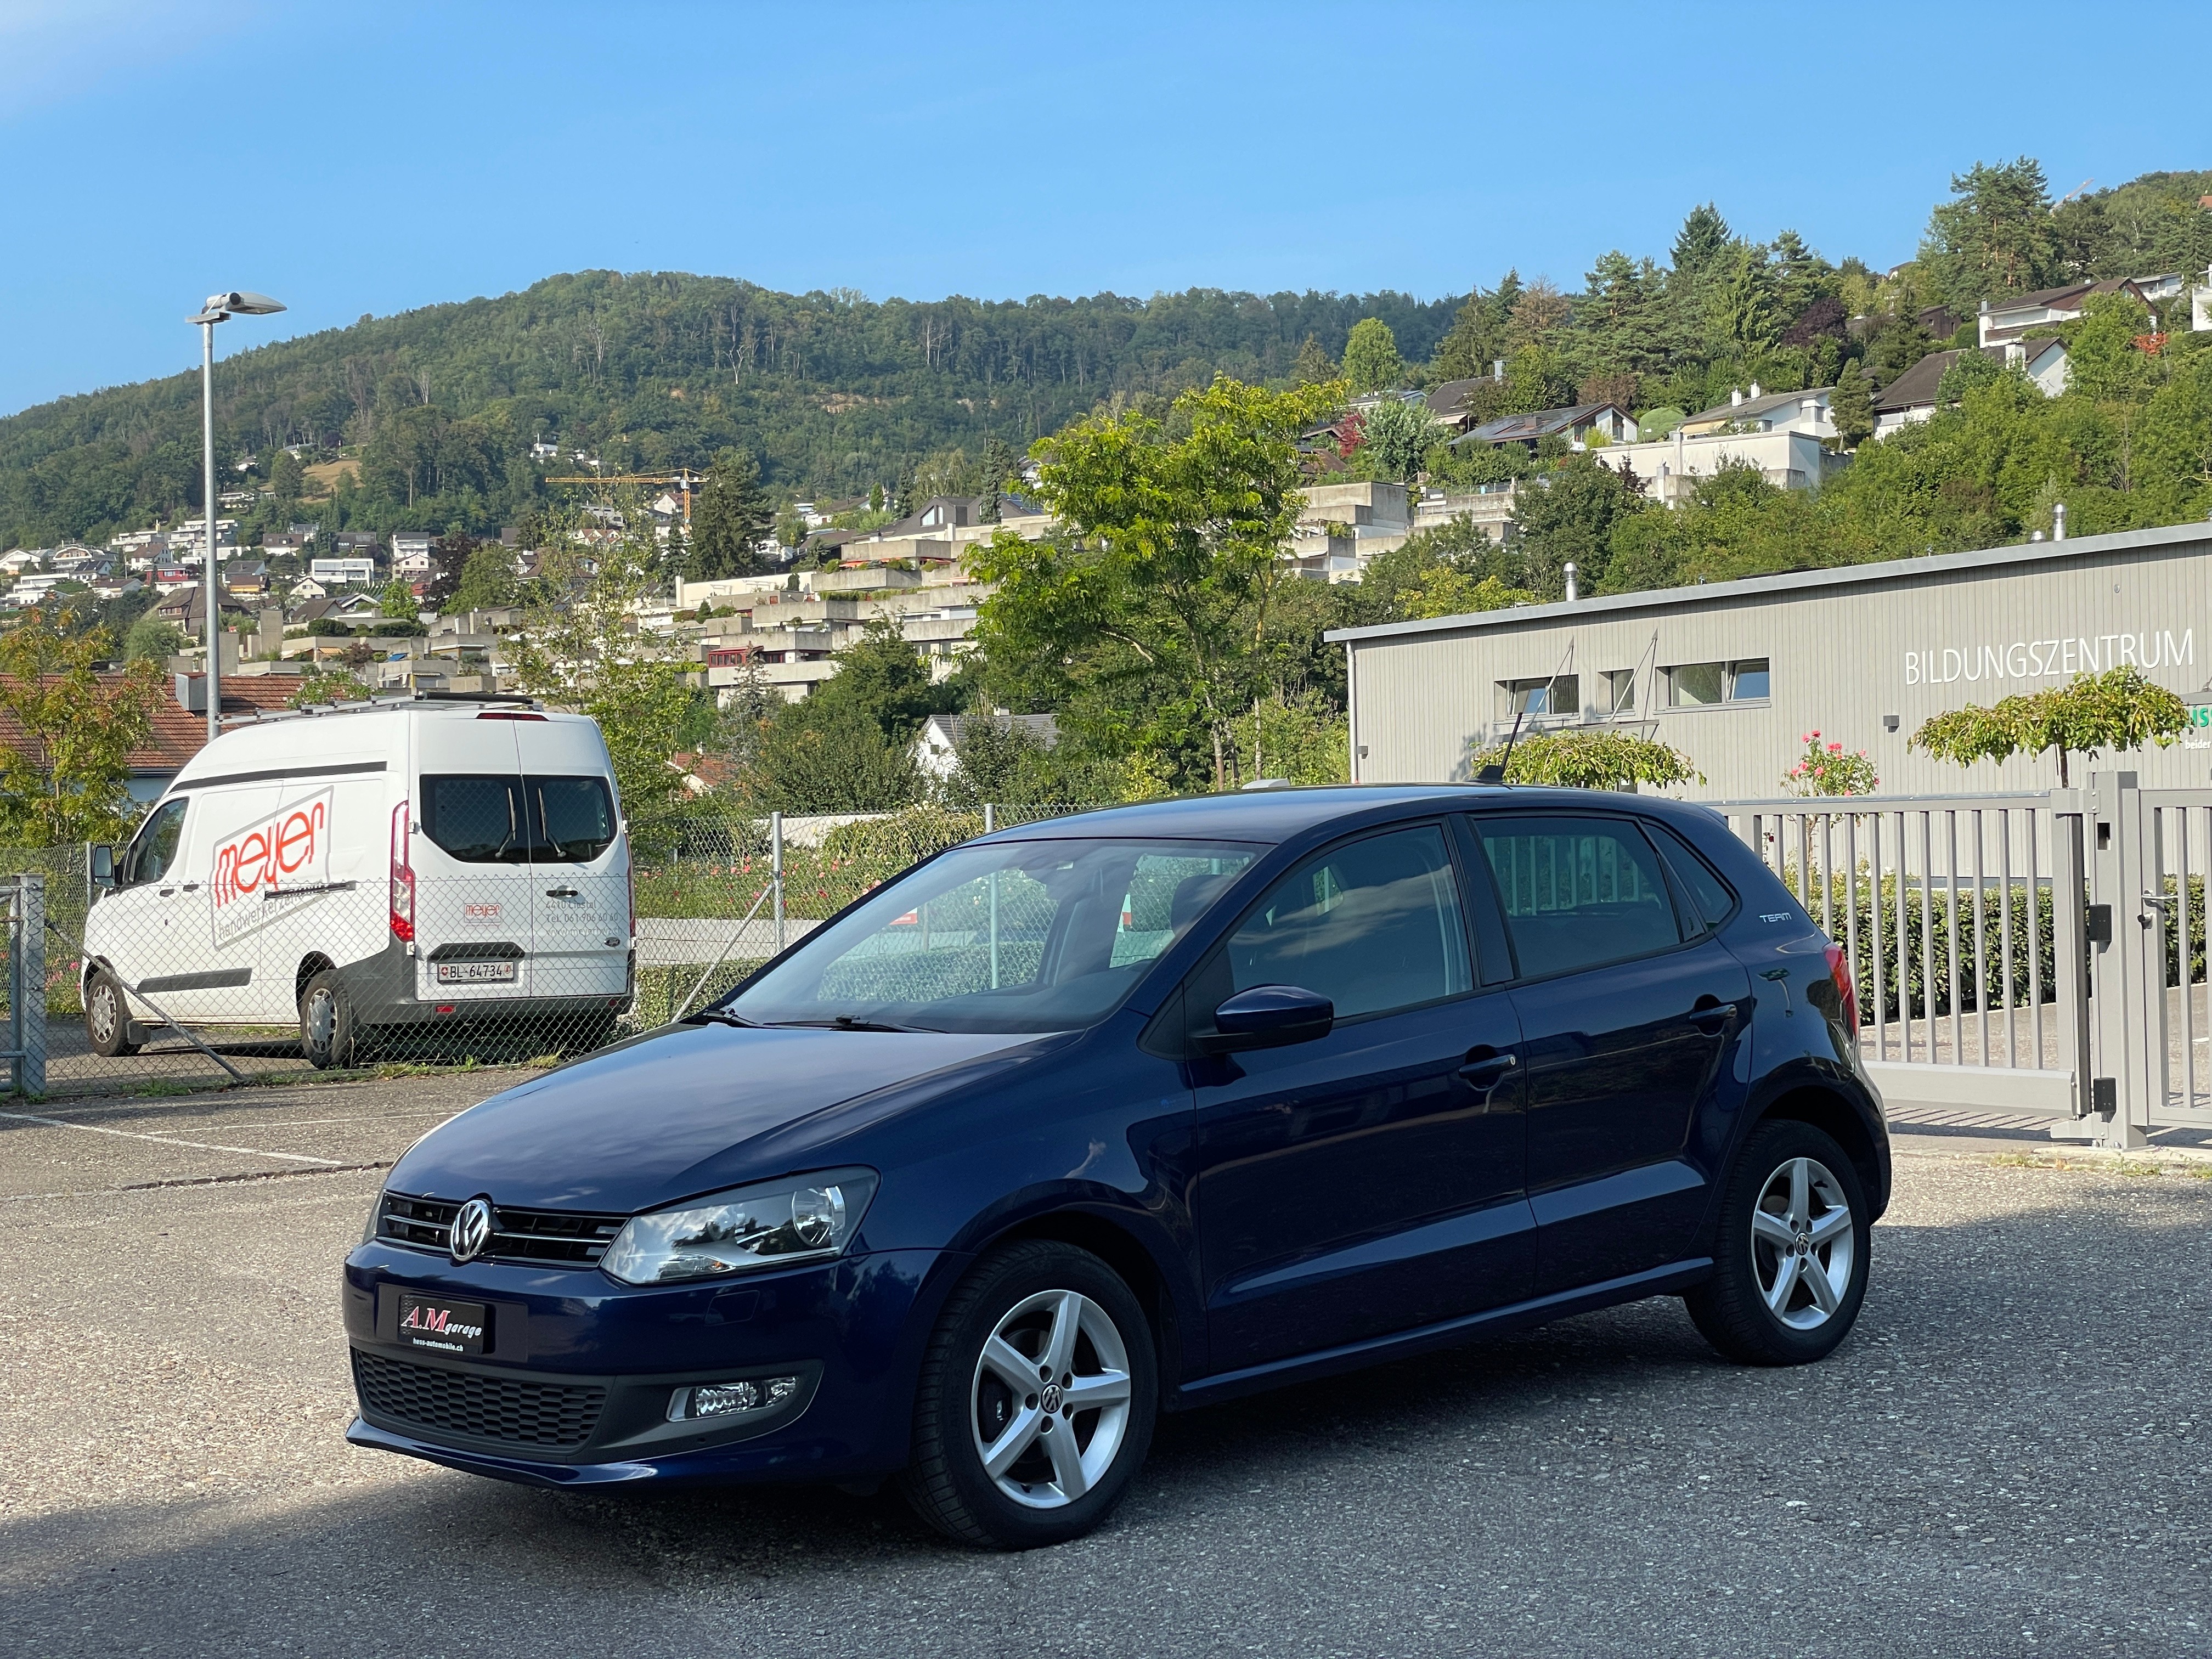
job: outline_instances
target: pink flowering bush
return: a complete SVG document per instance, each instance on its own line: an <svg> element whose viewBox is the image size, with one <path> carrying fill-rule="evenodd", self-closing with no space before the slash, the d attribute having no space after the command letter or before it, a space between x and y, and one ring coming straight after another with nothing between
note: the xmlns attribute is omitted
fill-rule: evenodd
<svg viewBox="0 0 2212 1659"><path fill-rule="evenodd" d="M1786 792L1798 796L1841 796L1867 794L1878 788L1879 781L1874 764L1863 750L1846 752L1840 742L1823 742L1821 733L1816 730L1803 736L1804 751L1782 781Z"/></svg>

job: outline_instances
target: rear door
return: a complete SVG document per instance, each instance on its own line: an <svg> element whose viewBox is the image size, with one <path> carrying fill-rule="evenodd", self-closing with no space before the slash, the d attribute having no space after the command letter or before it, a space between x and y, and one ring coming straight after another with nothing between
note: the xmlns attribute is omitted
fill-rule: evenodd
<svg viewBox="0 0 2212 1659"><path fill-rule="evenodd" d="M1648 1270L1686 1255L1706 1197L1707 1174L1685 1156L1694 1114L1728 1079L1727 1056L1750 1008L1745 968L1696 920L1685 925L1657 851L1632 817L1595 813L1498 814L1474 817L1517 961L1518 979L1512 994L1522 1034L1527 1075L1528 1189L1537 1223L1537 1293L1552 1293Z"/></svg>
<svg viewBox="0 0 2212 1659"><path fill-rule="evenodd" d="M532 882L527 803L511 722L442 714L418 717L414 730L413 817L421 832L411 836L417 997L441 1004L495 1003L535 994L531 957Z"/></svg>
<svg viewBox="0 0 2212 1659"><path fill-rule="evenodd" d="M532 910L531 947L535 995L620 999L629 990L630 903L628 852L605 745L596 726L588 720L520 716L508 722L517 742L532 841L530 896Z"/></svg>

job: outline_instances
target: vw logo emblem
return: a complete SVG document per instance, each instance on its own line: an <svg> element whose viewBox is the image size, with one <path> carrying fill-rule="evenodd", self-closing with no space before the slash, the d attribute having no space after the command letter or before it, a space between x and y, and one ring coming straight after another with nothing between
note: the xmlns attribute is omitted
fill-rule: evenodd
<svg viewBox="0 0 2212 1659"><path fill-rule="evenodd" d="M456 1264L469 1262L481 1254L492 1236L493 1213L489 1203L483 1198L474 1198L463 1204L455 1215L449 1231L449 1254Z"/></svg>
<svg viewBox="0 0 2212 1659"><path fill-rule="evenodd" d="M1058 1383L1048 1383L1040 1391L1039 1407L1046 1415L1056 1413L1060 1410L1063 1401L1063 1390Z"/></svg>

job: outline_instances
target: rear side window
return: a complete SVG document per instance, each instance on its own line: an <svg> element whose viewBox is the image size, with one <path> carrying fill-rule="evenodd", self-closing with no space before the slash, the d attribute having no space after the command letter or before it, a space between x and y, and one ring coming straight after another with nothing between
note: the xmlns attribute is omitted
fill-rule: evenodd
<svg viewBox="0 0 2212 1659"><path fill-rule="evenodd" d="M1635 825L1624 820L1580 817L1482 817L1474 822L1492 872L1522 975L1546 976L1652 953L1680 944L1681 933L1656 852Z"/></svg>
<svg viewBox="0 0 2212 1659"><path fill-rule="evenodd" d="M523 809L522 782L520 777L472 775L425 775L421 781L421 821L424 834L446 854L461 862L484 864L521 864L528 861L530 839Z"/></svg>
<svg viewBox="0 0 2212 1659"><path fill-rule="evenodd" d="M1648 823L1644 826L1661 847L1668 863L1680 883L1704 930L1716 928L1734 911L1735 896L1701 855L1690 848L1678 835L1663 826Z"/></svg>
<svg viewBox="0 0 2212 1659"><path fill-rule="evenodd" d="M532 776L526 780L533 836L533 857L538 861L588 862L599 857L611 843L617 829L613 804L604 779L594 776L548 777Z"/></svg>
<svg viewBox="0 0 2212 1659"><path fill-rule="evenodd" d="M1210 1027L1212 1008L1238 991L1268 984L1295 985L1330 998L1340 1019L1418 1006L1469 991L1473 983L1456 878L1439 827L1425 825L1356 840L1320 854L1275 884L1194 981L1193 1016L1201 1027Z"/></svg>

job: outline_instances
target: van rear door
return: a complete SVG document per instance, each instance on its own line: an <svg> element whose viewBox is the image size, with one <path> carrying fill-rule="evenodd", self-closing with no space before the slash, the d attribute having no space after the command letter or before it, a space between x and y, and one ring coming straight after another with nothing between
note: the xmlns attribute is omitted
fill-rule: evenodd
<svg viewBox="0 0 2212 1659"><path fill-rule="evenodd" d="M531 897L533 908L532 945L536 995L617 999L629 993L630 939L629 854L606 750L596 725L584 719L557 718L514 722L532 836Z"/></svg>
<svg viewBox="0 0 2212 1659"><path fill-rule="evenodd" d="M414 817L422 831L412 838L417 997L439 1003L497 1002L536 994L531 950L532 909L531 830L512 722L456 714L419 717L414 733Z"/></svg>

